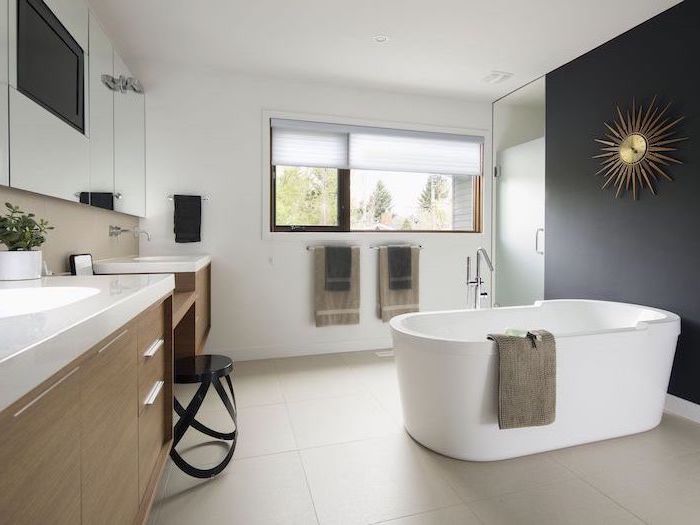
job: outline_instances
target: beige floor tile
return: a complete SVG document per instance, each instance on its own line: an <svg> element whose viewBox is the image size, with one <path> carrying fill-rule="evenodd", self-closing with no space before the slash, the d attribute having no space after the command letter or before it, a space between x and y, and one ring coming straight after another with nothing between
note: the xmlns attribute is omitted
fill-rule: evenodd
<svg viewBox="0 0 700 525"><path fill-rule="evenodd" d="M238 414L240 433L235 454L236 458L240 458L281 452L285 451L296 450L297 446L286 406L281 404L279 405L270 405L241 408Z"/></svg>
<svg viewBox="0 0 700 525"><path fill-rule="evenodd" d="M288 404L290 418L299 449L383 436L400 432L401 428L397 425L392 416L382 409L376 401L368 394L363 395L345 396L311 400L296 402Z"/></svg>
<svg viewBox="0 0 700 525"><path fill-rule="evenodd" d="M296 450L296 443L285 404L240 408L238 412L239 433L234 458L243 458ZM216 464L223 459L228 451L228 443L203 434L191 427L178 445L177 449L183 457L194 465L204 466ZM202 423L218 431L229 431L233 429L233 425L227 412L221 410L200 412L197 418Z"/></svg>
<svg viewBox="0 0 700 525"><path fill-rule="evenodd" d="M480 523L478 519L470 509L464 505L459 505L433 511L413 515L389 521L379 522L383 525L479 525Z"/></svg>
<svg viewBox="0 0 700 525"><path fill-rule="evenodd" d="M274 360L283 394L287 402L291 402L362 393L366 389L358 377L346 363L341 355L322 355Z"/></svg>
<svg viewBox="0 0 700 525"><path fill-rule="evenodd" d="M459 498L444 480L428 469L420 459L416 446L405 436L399 434L388 437L304 450L300 452L320 522L325 525L336 524L365 524L432 510L460 503Z"/></svg>
<svg viewBox="0 0 700 525"><path fill-rule="evenodd" d="M395 421L402 427L404 426L403 409L398 384L394 383L395 384L388 384L382 387L375 386L369 389L370 393L384 410L391 414Z"/></svg>
<svg viewBox="0 0 700 525"><path fill-rule="evenodd" d="M316 512L322 524L386 523L401 525L500 524L608 524L645 522L663 525L699 523L700 509L700 425L669 415L658 428L646 433L507 461L484 463L463 462L435 454L412 441L403 430L402 410L393 357L378 357L374 351L235 363L234 377L241 433L235 457L222 476L206 481L188 477L170 463L149 521L150 525L190 523L276 524L316 523ZM178 448L188 460L204 468L218 462L226 454L227 446L191 429ZM210 391L199 414L201 421L221 430L228 430L232 424L215 391ZM176 385L176 392L183 405L191 398L198 385Z"/></svg>
<svg viewBox="0 0 700 525"><path fill-rule="evenodd" d="M700 451L700 426L685 419L669 415L665 415L660 426L650 431L640 434L563 449L552 453L555 459L580 475L590 475L612 469L624 469L639 462L651 459L662 460L693 452Z"/></svg>
<svg viewBox="0 0 700 525"><path fill-rule="evenodd" d="M542 454L507 460L491 462L474 462L457 460L440 455L421 447L425 460L445 478L463 501L468 502L479 499L485 499L523 491L538 485L542 485L574 479L575 475L568 469L552 459L546 454Z"/></svg>
<svg viewBox="0 0 700 525"><path fill-rule="evenodd" d="M367 365L350 365L362 384L370 390L382 390L389 387L398 387L398 382L395 365L393 359L378 363L374 363Z"/></svg>
<svg viewBox="0 0 700 525"><path fill-rule="evenodd" d="M174 468L168 483L165 496L158 504L159 510L158 525L226 524L239 525L309 525L317 522L300 460L296 452L260 457L234 460L222 475L206 480L200 480L188 476Z"/></svg>
<svg viewBox="0 0 700 525"><path fill-rule="evenodd" d="M563 482L542 486L529 490L496 498L472 502L468 505L485 525L550 525L606 525L643 523L634 516L581 480L570 480Z"/></svg>
<svg viewBox="0 0 700 525"><path fill-rule="evenodd" d="M627 466L623 469L609 469L583 478L630 511L649 523L664 525L671 524L700 524L700 453L663 460L650 459Z"/></svg>
<svg viewBox="0 0 700 525"><path fill-rule="evenodd" d="M236 362L234 366L234 376L233 380L237 403L238 407L243 407L283 403L284 399L274 363L268 360L262 361L252 361Z"/></svg>

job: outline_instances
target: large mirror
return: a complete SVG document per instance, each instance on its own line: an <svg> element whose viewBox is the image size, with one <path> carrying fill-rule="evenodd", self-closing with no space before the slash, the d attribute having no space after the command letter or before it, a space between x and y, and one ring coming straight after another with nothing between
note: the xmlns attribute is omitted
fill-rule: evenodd
<svg viewBox="0 0 700 525"><path fill-rule="evenodd" d="M493 143L496 172L494 187L494 254L497 270L494 286L494 304L498 306L527 305L544 298L544 249L545 168L545 78L542 77L493 103Z"/></svg>

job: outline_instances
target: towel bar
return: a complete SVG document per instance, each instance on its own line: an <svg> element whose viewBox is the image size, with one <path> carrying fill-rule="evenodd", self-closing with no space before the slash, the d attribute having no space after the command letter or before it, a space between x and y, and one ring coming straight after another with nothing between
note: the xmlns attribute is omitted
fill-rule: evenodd
<svg viewBox="0 0 700 525"><path fill-rule="evenodd" d="M309 245L305 247L307 251L312 251L316 248L323 248L327 246L327 245ZM346 246L350 248L359 247L355 245L350 245L333 244L328 246L341 246L345 247Z"/></svg>
<svg viewBox="0 0 700 525"><path fill-rule="evenodd" d="M378 249L382 247L396 246L407 247L415 247L421 250L423 249L423 245L418 244L418 245L405 244L395 245L387 244L389 245L381 245L369 246L369 249ZM326 245L310 245L305 247L307 251L311 251L316 248L321 248ZM348 247L355 247L353 244Z"/></svg>
<svg viewBox="0 0 700 525"><path fill-rule="evenodd" d="M209 196L203 196L201 197L202 201L207 201L211 200ZM169 195L168 194L167 199L171 201L174 199L174 195Z"/></svg>
<svg viewBox="0 0 700 525"><path fill-rule="evenodd" d="M373 249L378 249L382 247L413 247L417 248L421 250L423 249L423 245L417 244L419 245L407 244L387 244L385 245L379 245L371 246L368 248Z"/></svg>

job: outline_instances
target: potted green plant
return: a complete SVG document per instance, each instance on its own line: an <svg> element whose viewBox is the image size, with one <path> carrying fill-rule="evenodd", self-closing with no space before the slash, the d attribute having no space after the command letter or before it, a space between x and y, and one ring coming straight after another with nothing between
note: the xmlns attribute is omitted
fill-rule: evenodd
<svg viewBox="0 0 700 525"><path fill-rule="evenodd" d="M18 280L37 279L41 277L42 261L42 252L35 249L40 247L46 240L45 236L48 230L54 229L45 219L35 219L35 214L23 212L20 208L9 203L4 203L8 211L0 217L0 244L6 245L7 251L0 251L0 280Z"/></svg>

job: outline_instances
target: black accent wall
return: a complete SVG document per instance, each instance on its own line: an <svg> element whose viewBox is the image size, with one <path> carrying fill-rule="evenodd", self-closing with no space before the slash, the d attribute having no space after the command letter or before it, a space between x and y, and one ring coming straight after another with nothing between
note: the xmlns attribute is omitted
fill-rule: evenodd
<svg viewBox="0 0 700 525"><path fill-rule="evenodd" d="M669 390L672 394L700 404L700 2L688 0L548 74L546 80L546 228L545 293L546 299L577 298L612 300L655 306L675 312L682 317L682 329ZM634 98L647 104L655 94L661 103L672 101L671 114L686 117L678 132L690 139L682 143L677 155L685 164L669 169L674 182L659 182L656 197L645 191L636 203L629 196L615 200L613 190L601 190L601 179L595 176L599 163L592 156L600 153L596 138L605 135L604 122L612 123L617 103L622 107L629 106Z"/></svg>

